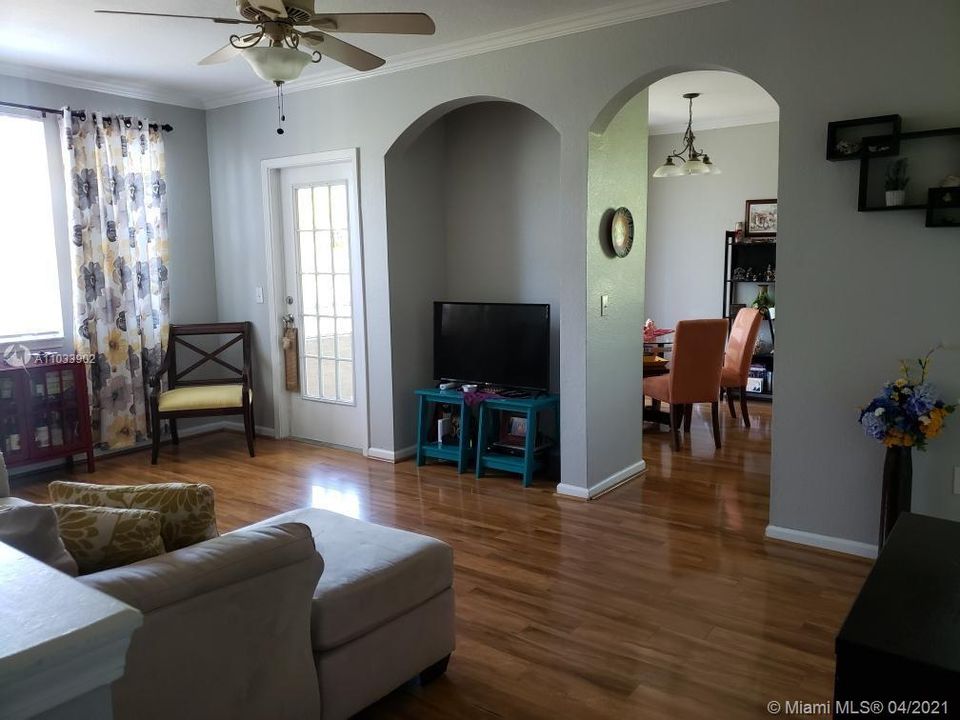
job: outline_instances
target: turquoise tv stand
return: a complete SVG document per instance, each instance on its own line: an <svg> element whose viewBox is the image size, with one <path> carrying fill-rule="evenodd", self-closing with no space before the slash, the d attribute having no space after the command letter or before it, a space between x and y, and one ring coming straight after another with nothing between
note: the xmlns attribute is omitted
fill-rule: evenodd
<svg viewBox="0 0 960 720"><path fill-rule="evenodd" d="M418 400L418 420L416 462L417 466L423 466L428 458L456 462L458 473L466 472L472 457L471 436L472 412L465 399L465 394L458 390L441 390L437 388L428 388L415 390ZM457 445L446 445L438 441L428 441L429 431L428 424L433 417L430 407L436 404L446 404L460 407L460 439Z"/></svg>
<svg viewBox="0 0 960 720"><path fill-rule="evenodd" d="M489 398L482 401L479 413L476 470L476 478L483 477L486 468L517 473L522 476L523 487L529 487L532 483L534 473L542 464L537 457L544 452L538 452L536 445L538 434L540 412L551 410L555 412L557 430L559 430L559 395L544 395L528 398L511 398L501 397ZM525 446L522 455L512 455L497 450L492 446L488 447L488 425L493 418L505 412L526 416Z"/></svg>

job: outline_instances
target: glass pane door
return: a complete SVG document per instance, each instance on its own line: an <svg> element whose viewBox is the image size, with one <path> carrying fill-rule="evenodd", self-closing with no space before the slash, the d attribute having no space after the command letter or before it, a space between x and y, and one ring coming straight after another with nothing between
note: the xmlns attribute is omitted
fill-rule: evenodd
<svg viewBox="0 0 960 720"><path fill-rule="evenodd" d="M353 321L347 186L346 181L300 187L296 189L295 217L301 316L299 324L301 328L302 374L301 393L305 399L354 404Z"/></svg>
<svg viewBox="0 0 960 720"><path fill-rule="evenodd" d="M14 371L0 374L0 449L9 463L20 459L25 456L27 447L23 434L20 411L20 407L24 400L18 396L20 391Z"/></svg>

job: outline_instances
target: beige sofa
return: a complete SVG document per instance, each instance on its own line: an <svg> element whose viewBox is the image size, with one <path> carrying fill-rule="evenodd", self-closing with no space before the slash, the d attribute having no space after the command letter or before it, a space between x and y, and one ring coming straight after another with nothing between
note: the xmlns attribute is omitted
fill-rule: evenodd
<svg viewBox="0 0 960 720"><path fill-rule="evenodd" d="M311 637L321 698L323 720L344 720L413 678L425 683L443 673L455 645L453 576L453 554L451 546L431 537L365 522L320 509L300 509L277 516L250 528L258 528L277 523L301 523L309 527L326 567L315 591L312 606Z"/></svg>
<svg viewBox="0 0 960 720"><path fill-rule="evenodd" d="M323 510L301 509L158 557L77 578L81 582L141 610L145 620L131 640L125 675L113 685L114 720L294 720L344 720L411 679L426 681L443 672L455 644L452 548L433 538L368 523Z"/></svg>

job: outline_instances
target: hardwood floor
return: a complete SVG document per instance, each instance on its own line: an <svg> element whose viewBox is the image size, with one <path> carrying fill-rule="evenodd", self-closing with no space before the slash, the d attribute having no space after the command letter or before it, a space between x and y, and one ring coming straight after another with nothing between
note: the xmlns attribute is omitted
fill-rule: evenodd
<svg viewBox="0 0 960 720"><path fill-rule="evenodd" d="M753 427L747 430L722 413L724 449L715 451L709 428L709 405L698 407L680 453L671 450L669 433L647 426L644 438L645 475L589 503L557 496L552 483L541 479L525 491L517 477L492 474L480 481L438 464L419 469L410 461L394 465L367 460L356 454L296 442L258 439L256 459L248 458L242 434L222 433L184 440L179 448L164 447L158 466L151 466L148 451L104 460L93 477L76 470L75 479L109 483L203 480L215 487L221 531L233 529L287 510L310 504L442 538L455 548L458 646L445 676L425 688L404 687L362 714L363 718L763 718L769 699L827 700L832 696L833 638L870 566L867 561L763 540L768 511L770 413L767 405L753 404ZM14 494L44 502L47 481L68 474L64 471L14 479Z"/></svg>

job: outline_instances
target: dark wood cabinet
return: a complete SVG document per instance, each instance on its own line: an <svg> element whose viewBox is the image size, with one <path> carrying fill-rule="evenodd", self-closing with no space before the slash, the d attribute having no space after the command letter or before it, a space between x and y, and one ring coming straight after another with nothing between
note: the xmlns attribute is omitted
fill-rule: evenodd
<svg viewBox="0 0 960 720"><path fill-rule="evenodd" d="M72 464L75 454L85 454L89 472L94 472L94 459L85 366L74 363L39 363L21 367L0 368L0 449L3 453L7 466L13 467L63 458Z"/></svg>
<svg viewBox="0 0 960 720"><path fill-rule="evenodd" d="M960 563L957 558L960 545L960 523L905 512L897 522L842 627L836 639L835 718L868 715L872 717L960 717ZM871 702L875 706L869 713L863 711Z"/></svg>

